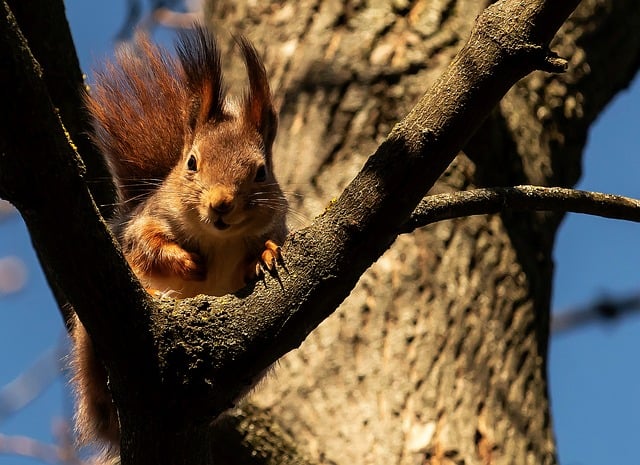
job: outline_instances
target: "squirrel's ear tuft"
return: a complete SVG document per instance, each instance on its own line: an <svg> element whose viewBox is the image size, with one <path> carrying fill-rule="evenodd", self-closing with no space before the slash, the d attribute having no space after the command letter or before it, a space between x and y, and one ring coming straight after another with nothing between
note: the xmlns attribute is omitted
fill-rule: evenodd
<svg viewBox="0 0 640 465"><path fill-rule="evenodd" d="M176 46L176 50L184 72L186 83L192 97L188 111L189 124L192 129L206 121L219 119L223 117L225 94L225 87L223 82L220 51L215 38L207 28L199 24L190 29L181 31Z"/></svg>
<svg viewBox="0 0 640 465"><path fill-rule="evenodd" d="M262 136L267 153L269 153L275 137L277 129L277 115L274 107L266 71L262 60L254 47L246 37L240 35L234 37L240 47L245 63L249 79L249 88L244 97L243 108L246 120L250 122L258 131Z"/></svg>

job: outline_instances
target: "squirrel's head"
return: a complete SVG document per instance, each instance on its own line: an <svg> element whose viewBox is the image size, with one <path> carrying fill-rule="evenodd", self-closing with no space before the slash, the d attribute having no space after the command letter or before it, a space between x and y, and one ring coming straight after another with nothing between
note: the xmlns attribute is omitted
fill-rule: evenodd
<svg viewBox="0 0 640 465"><path fill-rule="evenodd" d="M280 218L286 210L286 202L273 173L272 148L277 128L277 118L264 66L255 49L245 37L237 38L247 71L249 84L241 100L234 101L226 97L221 68L220 53L215 40L206 29L200 27L182 35L178 47L178 55L184 71L189 90L186 114L185 146L181 160L170 177L180 179L181 186L187 186L183 208L186 214L197 218L198 225L213 234L223 237L257 235L269 229L276 218Z"/></svg>

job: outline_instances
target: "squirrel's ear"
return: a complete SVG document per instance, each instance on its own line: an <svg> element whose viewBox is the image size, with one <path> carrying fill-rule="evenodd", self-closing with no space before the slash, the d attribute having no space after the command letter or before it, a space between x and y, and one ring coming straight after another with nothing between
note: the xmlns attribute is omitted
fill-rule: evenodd
<svg viewBox="0 0 640 465"><path fill-rule="evenodd" d="M263 138L266 151L270 153L277 129L277 115L274 107L266 71L263 63L256 50L248 39L243 36L236 36L235 38L240 47L245 63L249 79L249 88L244 97L243 108L246 120L250 122L256 128Z"/></svg>
<svg viewBox="0 0 640 465"><path fill-rule="evenodd" d="M192 129L208 121L223 117L225 94L225 87L223 82L220 51L214 36L203 26L197 25L192 29L179 32L179 39L176 45L176 50L186 79L186 83L191 95L188 110L188 124Z"/></svg>

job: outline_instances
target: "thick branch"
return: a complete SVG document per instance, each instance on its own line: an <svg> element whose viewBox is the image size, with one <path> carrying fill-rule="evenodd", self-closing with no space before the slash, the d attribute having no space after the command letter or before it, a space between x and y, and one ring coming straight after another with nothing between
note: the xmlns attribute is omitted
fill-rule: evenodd
<svg viewBox="0 0 640 465"><path fill-rule="evenodd" d="M103 156L97 150L89 140L90 124L85 112L78 111L83 105L83 95L85 88L82 72L75 51L70 30L65 15L65 6L61 0L32 0L28 2L17 0L9 0L8 3L28 43L30 50L44 71L43 78L53 104L59 111L62 119L87 168L87 177L91 180L90 189L97 205L111 205L115 199L115 190ZM110 214L110 208L100 208L104 215Z"/></svg>
<svg viewBox="0 0 640 465"><path fill-rule="evenodd" d="M102 213L109 216L115 199L115 189L103 158L97 151L89 139L89 123L85 113L77 110L82 107L82 94L84 90L83 77L75 51L70 31L65 17L63 1L54 0L36 0L28 2L17 0L9 0L8 3L19 24L21 31L25 36L31 51L44 71L43 78L53 104L58 110L66 128L82 156L87 172L87 179L91 180L89 187L97 204L107 206L100 209ZM48 279L62 313L65 323L70 324L73 314L66 301L64 290L59 287L54 279Z"/></svg>
<svg viewBox="0 0 640 465"><path fill-rule="evenodd" d="M28 227L35 247L48 278L65 291L65 296L79 315L91 334L98 349L108 358L128 359L124 366L137 371L148 365L149 354L144 355L144 345L141 352L128 353L127 343L133 340L144 340L145 328L128 309L129 303L137 301L141 309L147 308L149 299L131 273L100 216L84 180L84 166L75 151L52 103L38 63L32 55L14 17L6 3L2 1L0 17L0 61L3 65L0 75L0 101L2 105L0 148L0 195L14 204L20 211Z"/></svg>
<svg viewBox="0 0 640 465"><path fill-rule="evenodd" d="M213 442L214 463L222 463L226 465L312 465L313 463L298 450L298 444L277 424L269 413L249 404L239 408L235 408L214 424L215 431ZM231 448L228 444L237 444L240 446Z"/></svg>
<svg viewBox="0 0 640 465"><path fill-rule="evenodd" d="M582 213L609 218L640 222L640 200L622 196L555 187L527 186L517 186L476 189L468 191L439 194L425 197L416 208L409 219L400 229L401 234L411 232L418 228L443 220L469 216L497 213L508 211L553 211Z"/></svg>

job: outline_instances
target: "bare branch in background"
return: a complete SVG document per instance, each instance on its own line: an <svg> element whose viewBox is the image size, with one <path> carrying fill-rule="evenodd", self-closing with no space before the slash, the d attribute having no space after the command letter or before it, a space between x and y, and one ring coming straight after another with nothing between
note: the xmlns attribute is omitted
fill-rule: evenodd
<svg viewBox="0 0 640 465"><path fill-rule="evenodd" d="M12 455L31 458L47 463L59 465L74 465L89 464L82 461L76 456L73 450L64 445L59 446L42 442L26 436L14 435L16 436L0 434L0 454L7 455Z"/></svg>
<svg viewBox="0 0 640 465"><path fill-rule="evenodd" d="M39 396L61 375L64 357L68 351L65 341L61 342L43 352L34 364L0 390L0 423L12 415L16 414ZM78 457L71 424L68 419L52 419L52 432L55 439L55 444L48 444L31 437L15 435L15 436L0 434L0 454L13 455L32 458L47 463L70 465L90 465L90 462L84 462Z"/></svg>
<svg viewBox="0 0 640 465"><path fill-rule="evenodd" d="M73 428L71 422L65 419L58 419L53 422L52 428L54 436L56 440L59 459L61 463L69 465L79 465L83 464L87 465L91 465L95 462L98 463L97 460L84 461L79 458L77 453L78 451L75 439L74 440Z"/></svg>
<svg viewBox="0 0 640 465"><path fill-rule="evenodd" d="M508 211L555 210L581 213L636 222L640 222L640 200L621 196L554 187L524 186L476 189L467 191L438 194L425 197L401 229L402 233L411 232L417 228L448 219L484 214L492 214ZM605 297L585 306L572 309L552 316L551 331L557 333L578 328L588 323L610 321L629 314L640 311L640 294L616 298Z"/></svg>
<svg viewBox="0 0 640 465"><path fill-rule="evenodd" d="M610 322L640 311L640 292L624 297L604 297L599 299L594 302L583 307L577 307L558 313L552 317L551 330L554 334L579 328L590 323Z"/></svg>
<svg viewBox="0 0 640 465"><path fill-rule="evenodd" d="M16 212L15 208L9 202L2 199L0 199L0 221L1 221L12 215Z"/></svg>
<svg viewBox="0 0 640 465"><path fill-rule="evenodd" d="M22 259L14 256L8 256L6 257L0 257L0 297L20 291L26 283L27 279L27 268Z"/></svg>
<svg viewBox="0 0 640 465"><path fill-rule="evenodd" d="M141 0L127 0L127 11L124 23L120 30L116 35L116 42L127 42L132 38L136 30L142 30L147 32L151 32L158 25L170 28L187 28L192 26L200 17L200 13L202 10L202 0L152 0L150 3L150 10L148 14L143 13L144 8Z"/></svg>
<svg viewBox="0 0 640 465"><path fill-rule="evenodd" d="M477 189L459 192L431 195L424 198L417 207L409 219L402 227L401 232L405 233L438 221L474 215L498 213L506 211L530 211L534 210L567 211L636 222L640 222L640 200L621 196L556 187L526 186L514 186Z"/></svg>
<svg viewBox="0 0 640 465"><path fill-rule="evenodd" d="M24 263L20 258L13 256L8 256L4 257L0 257L0 297L17 292L23 288L27 279L27 269ZM0 222L14 215L16 211L12 204L0 198ZM0 407L0 419L1 417L1 405Z"/></svg>
<svg viewBox="0 0 640 465"><path fill-rule="evenodd" d="M57 464L60 463L58 449L56 446L38 441L32 438L24 436L13 436L0 434L0 454L5 454L16 455L25 457L29 457L49 463Z"/></svg>
<svg viewBox="0 0 640 465"><path fill-rule="evenodd" d="M28 368L16 378L0 389L0 422L6 420L9 416L14 414L26 406L44 392L61 374L61 366L63 358L67 351L63 344L61 344L51 347L41 354L34 364Z"/></svg>

